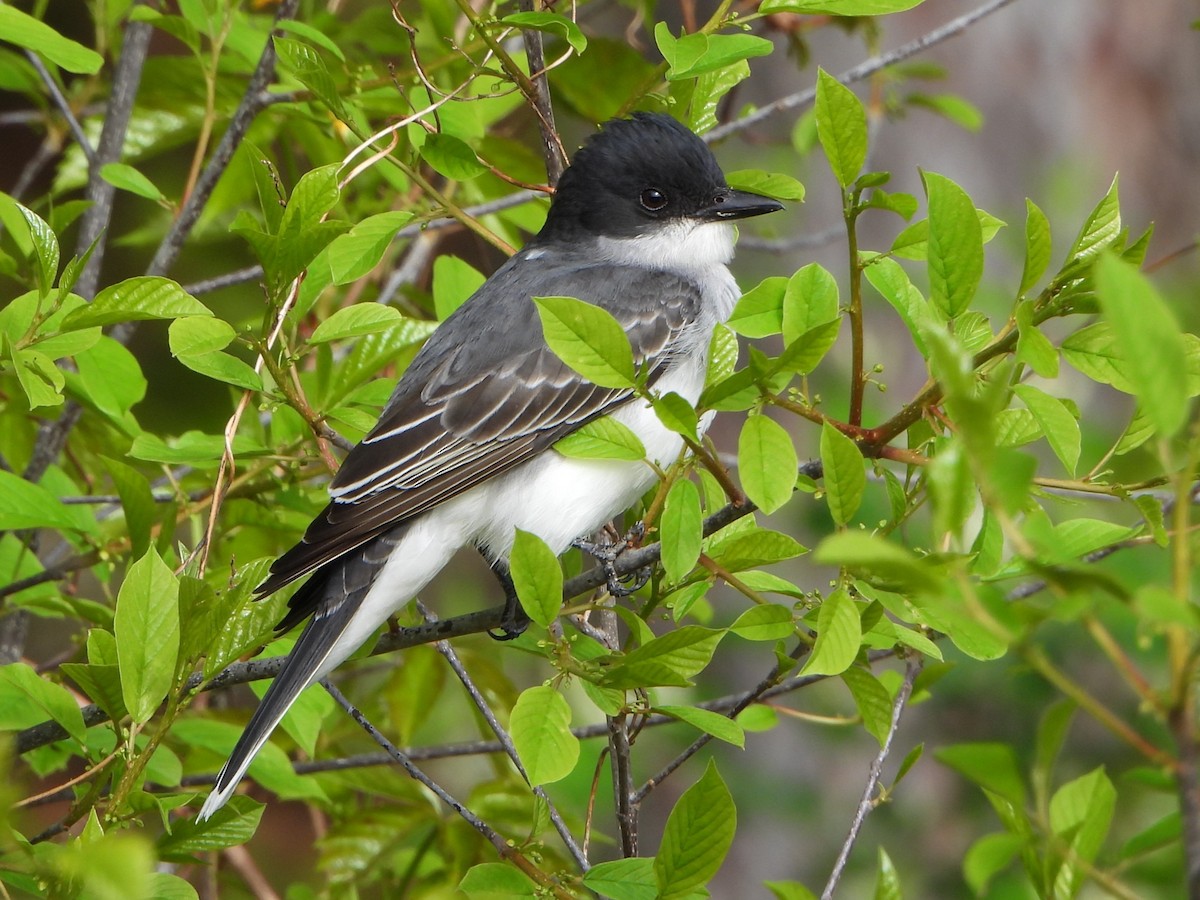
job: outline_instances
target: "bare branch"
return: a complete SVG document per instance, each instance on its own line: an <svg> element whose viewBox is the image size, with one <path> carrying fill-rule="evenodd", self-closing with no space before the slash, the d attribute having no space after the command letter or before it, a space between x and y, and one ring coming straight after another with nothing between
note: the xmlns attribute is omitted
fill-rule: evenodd
<svg viewBox="0 0 1200 900"><path fill-rule="evenodd" d="M864 79L883 69L901 62L961 33L975 23L1010 4L1014 0L991 0L971 12L957 18L888 53L871 58L836 76L842 84L850 84ZM741 118L716 127L701 137L707 142L714 142L734 133L745 130L778 113L807 106L814 102L816 93L814 88L786 96L770 103Z"/></svg>
<svg viewBox="0 0 1200 900"><path fill-rule="evenodd" d="M914 680L921 667L920 661L910 660L907 665L905 675L895 697L889 729L882 746L871 766L862 798L853 818L849 832L822 893L821 900L830 900L844 871L848 858L866 818L876 805L875 791L880 779L883 766L890 752L902 713L911 694Z"/></svg>
<svg viewBox="0 0 1200 900"><path fill-rule="evenodd" d="M526 49L526 55L534 90L530 101L537 116L543 147L543 155L546 166L548 182L552 185L556 185L566 165L566 157L557 133L547 75L545 69L545 59L541 32L530 29L521 29ZM540 0L519 0L519 7L522 12L531 12L541 8Z"/></svg>
<svg viewBox="0 0 1200 900"><path fill-rule="evenodd" d="M51 73L46 68L39 55L27 49L24 54L41 79L53 102L63 116L74 138L83 152L91 168L96 166L96 153L69 104Z"/></svg>
<svg viewBox="0 0 1200 900"><path fill-rule="evenodd" d="M160 244L147 270L149 275L163 275L170 269L178 255L186 238L196 223L215 186L254 119L264 106L263 100L267 86L274 79L276 55L273 39L274 29L268 36L262 53L241 100L225 132L170 229ZM276 13L275 23L294 18L299 0L283 0Z"/></svg>

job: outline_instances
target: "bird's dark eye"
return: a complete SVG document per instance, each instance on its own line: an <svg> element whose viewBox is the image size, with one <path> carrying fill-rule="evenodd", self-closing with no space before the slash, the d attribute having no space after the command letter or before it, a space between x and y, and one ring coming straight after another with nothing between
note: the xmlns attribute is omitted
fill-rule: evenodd
<svg viewBox="0 0 1200 900"><path fill-rule="evenodd" d="M666 195L658 189L652 188L648 188L643 190L640 196L640 202L643 208L649 211L660 211L667 205L668 201Z"/></svg>

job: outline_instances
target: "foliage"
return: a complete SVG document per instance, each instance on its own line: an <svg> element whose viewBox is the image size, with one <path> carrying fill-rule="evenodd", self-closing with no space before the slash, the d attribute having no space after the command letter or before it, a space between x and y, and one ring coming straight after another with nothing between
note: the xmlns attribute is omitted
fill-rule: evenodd
<svg viewBox="0 0 1200 900"><path fill-rule="evenodd" d="M0 4L0 75L53 144L82 118L38 197L0 196L0 629L9 648L27 623L68 635L64 653L0 666L0 727L12 734L0 881L6 895L190 897L211 876L233 895L249 864L226 851L252 840L267 804L301 800L321 824L314 877L328 896L602 896L632 900L704 896L737 844L738 800L765 731L828 728L803 688L835 684L841 716L881 749L827 890L835 889L865 816L925 760L918 742L886 785L879 775L907 706L937 694L949 660L986 674L1013 657L1066 698L1045 706L1030 756L1005 738L940 746L930 756L978 788L995 815L963 857L961 879L979 897L1005 878L1043 897L1074 897L1089 883L1117 897L1176 887L1197 863L1181 836L1198 832L1194 679L1200 642L1193 584L1200 347L1141 268L1151 235L1130 235L1113 181L1064 254L1052 252L1050 218L1028 200L1019 282L989 272L986 246L1007 224L976 206L967 186L925 171L923 197L889 191L869 152L873 126L904 103L898 57L863 73L888 103L863 105L853 84L813 71L815 147L798 127L794 156L824 154L819 188L840 194L848 253L843 272L808 262L747 290L714 342L701 408L647 386L621 329L602 311L569 297L536 300L553 351L598 385L634 387L689 447L635 511L647 545L616 557L618 577L652 566L649 580L627 599L574 552L560 563L533 534L517 535L511 573L534 627L513 645L416 646L497 626L499 608L384 636L374 653L404 653L345 666L349 693L383 734L430 757L489 752L486 764L436 769L461 794L461 818L396 768L363 768L361 732L318 688L302 697L249 771L256 788L200 824L192 813L248 713L214 706L208 689L270 678L291 640L271 638L285 601L250 598L269 565L324 504L337 449L363 436L421 341L482 282L476 267L441 250L428 283L417 277L447 224L494 252L508 252L541 224L547 204L515 189L554 171L557 135L545 131L546 160L532 151L549 92L564 131L633 109L667 109L701 132L740 130L725 101L778 50L768 15L878 16L910 9L918 0L774 0L739 18L727 3L690 34L647 19L639 28L651 62L614 37L542 8L370 4L341 12L289 0L273 11L216 0L186 0L167 11L119 3L95 6L94 51L27 14ZM1136 761L1118 772L1057 765L1081 716L1127 745ZM1087 645L1141 704L1129 714L1054 660L1063 634ZM864 356L866 330L878 321L925 384L894 403ZM577 458L641 459L645 449L626 427L604 418L557 444ZM881 898L922 877L882 844L853 864L874 869ZM732 184L799 202L805 190L788 172L731 172ZM733 476L697 424L710 411L739 427ZM1132 399L1115 437L1108 409L1077 403L1084 382ZM754 873L779 898L815 896L787 870ZM1139 557L1135 585L1096 564L1119 550ZM888 246L859 246L865 217L894 226ZM1151 820L1135 801L1143 785L1172 800ZM125 135L97 142L100 127L121 129L121 96L136 96ZM913 102L971 124L966 101ZM118 246L142 261L118 278L109 252ZM839 24L873 40L875 21L847 18ZM746 754L716 757L704 748L714 738ZM448 662L476 698L446 686ZM796 845L813 824L787 818ZM171 49L142 58L148 34ZM241 270L219 284L183 280ZM687 782L670 804L657 788ZM704 703L697 682L727 694ZM686 744L650 743L660 729ZM640 823L652 805L662 828Z"/></svg>

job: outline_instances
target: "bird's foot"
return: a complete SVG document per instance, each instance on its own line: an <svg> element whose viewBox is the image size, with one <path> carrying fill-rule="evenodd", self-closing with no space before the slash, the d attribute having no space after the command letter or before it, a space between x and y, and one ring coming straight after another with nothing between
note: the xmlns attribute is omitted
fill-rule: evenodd
<svg viewBox="0 0 1200 900"><path fill-rule="evenodd" d="M644 522L637 521L623 537L617 538L615 530L608 526L603 533L603 540L594 542L581 538L574 541L573 545L597 560L605 572L607 589L615 597L624 597L633 594L649 581L652 569L648 566L623 575L616 572L616 563L621 554L640 545L645 533Z"/></svg>
<svg viewBox="0 0 1200 900"><path fill-rule="evenodd" d="M498 630L489 630L487 634L496 641L511 641L520 636L528 627L531 621L519 601L515 586L506 566L501 562L492 563L491 568L505 592L505 604Z"/></svg>

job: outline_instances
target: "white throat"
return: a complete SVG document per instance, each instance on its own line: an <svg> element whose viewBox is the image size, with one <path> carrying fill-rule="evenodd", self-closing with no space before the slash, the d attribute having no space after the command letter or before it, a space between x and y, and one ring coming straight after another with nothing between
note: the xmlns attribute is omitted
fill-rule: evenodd
<svg viewBox="0 0 1200 900"><path fill-rule="evenodd" d="M718 266L726 266L733 259L734 245L734 227L728 222L701 222L694 220L678 219L667 223L659 224L645 233L631 238L600 237L597 242L598 252L607 260L617 264L655 269L689 275Z"/></svg>

